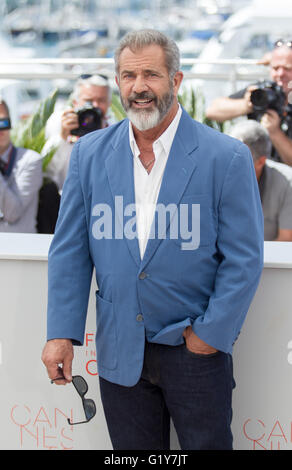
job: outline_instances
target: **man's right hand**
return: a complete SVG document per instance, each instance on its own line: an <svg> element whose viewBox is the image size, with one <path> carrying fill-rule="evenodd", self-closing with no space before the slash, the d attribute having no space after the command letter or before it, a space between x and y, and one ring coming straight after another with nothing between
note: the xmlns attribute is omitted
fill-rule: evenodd
<svg viewBox="0 0 292 470"><path fill-rule="evenodd" d="M64 111L61 118L61 136L63 140L67 140L68 137L73 129L77 129L79 126L78 117L76 113L74 112L73 108L69 108Z"/></svg>
<svg viewBox="0 0 292 470"><path fill-rule="evenodd" d="M58 385L64 385L72 381L72 364L74 353L72 342L70 339L54 339L48 341L45 346L43 350L42 356L42 360L47 369L48 375L51 380L54 380L61 377L62 379L55 382Z"/></svg>
<svg viewBox="0 0 292 470"><path fill-rule="evenodd" d="M256 90L258 87L254 85L252 85L248 87L245 93L243 100L243 113L247 115L253 111L253 105L251 101L251 95L252 91Z"/></svg>

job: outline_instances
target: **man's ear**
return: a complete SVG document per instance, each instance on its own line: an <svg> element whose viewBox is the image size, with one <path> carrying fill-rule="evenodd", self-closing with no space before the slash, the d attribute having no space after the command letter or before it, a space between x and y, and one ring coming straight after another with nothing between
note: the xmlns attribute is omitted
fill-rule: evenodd
<svg viewBox="0 0 292 470"><path fill-rule="evenodd" d="M178 94L179 89L183 79L183 72L181 71L177 71L173 79L173 83L174 95L177 96Z"/></svg>
<svg viewBox="0 0 292 470"><path fill-rule="evenodd" d="M119 77L115 76L115 81L118 87L119 87L119 83L118 78Z"/></svg>
<svg viewBox="0 0 292 470"><path fill-rule="evenodd" d="M260 162L261 166L264 166L266 162L267 158L266 156L262 156L257 160Z"/></svg>

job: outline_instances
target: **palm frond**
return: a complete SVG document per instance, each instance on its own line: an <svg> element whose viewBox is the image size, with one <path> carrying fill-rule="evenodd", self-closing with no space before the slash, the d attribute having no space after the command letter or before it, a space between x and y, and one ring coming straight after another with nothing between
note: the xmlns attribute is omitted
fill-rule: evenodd
<svg viewBox="0 0 292 470"><path fill-rule="evenodd" d="M48 119L53 112L58 94L58 90L54 90L45 100L40 103L35 113L32 114L29 118L24 121L19 121L11 132L11 139L14 145L19 147L30 148L40 153L45 143L45 126Z"/></svg>
<svg viewBox="0 0 292 470"><path fill-rule="evenodd" d="M117 94L113 93L112 98L111 109L117 121L120 121L126 117L126 114L124 109L122 105L119 97Z"/></svg>

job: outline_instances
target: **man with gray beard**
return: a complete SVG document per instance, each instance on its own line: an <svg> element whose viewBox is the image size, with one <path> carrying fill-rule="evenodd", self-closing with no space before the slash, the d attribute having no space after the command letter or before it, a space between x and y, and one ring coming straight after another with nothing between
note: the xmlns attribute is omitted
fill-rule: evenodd
<svg viewBox="0 0 292 470"><path fill-rule="evenodd" d="M42 357L50 379L60 386L72 381L73 346L83 344L89 293L94 266L98 288L96 295L97 314L96 348L101 397L113 449L166 450L170 448L170 417L174 422L181 449L232 449L231 419L232 415L231 398L234 385L232 366L232 349L258 284L263 264L263 223L260 198L250 152L244 144L192 120L179 104L177 97L183 77L177 44L158 31L144 30L126 34L115 53L116 80L128 119L80 138L72 152L69 172L63 191L59 217L49 256L48 325L47 340ZM157 218L157 208L173 208L163 231Z"/></svg>
<svg viewBox="0 0 292 470"><path fill-rule="evenodd" d="M145 91L145 92L136 93L135 91L128 97L123 98L122 94L120 94L121 101L131 123L140 131L144 131L156 127L163 119L173 104L174 98L174 91L171 81L169 84L169 91L163 95L160 99L152 92ZM137 109L134 107L140 102L146 104L145 108ZM155 100L156 105L154 108L146 106L149 104ZM119 87L119 83L117 79L117 83Z"/></svg>

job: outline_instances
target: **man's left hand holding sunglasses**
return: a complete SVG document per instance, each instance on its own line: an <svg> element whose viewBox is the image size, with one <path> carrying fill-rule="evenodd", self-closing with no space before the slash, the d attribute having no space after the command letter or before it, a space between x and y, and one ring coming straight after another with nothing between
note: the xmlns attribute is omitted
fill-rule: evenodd
<svg viewBox="0 0 292 470"><path fill-rule="evenodd" d="M73 345L70 339L54 339L48 341L45 346L43 350L42 356L42 360L47 369L48 375L51 380L59 379L54 382L58 385L65 385L72 381L72 363L74 355Z"/></svg>

